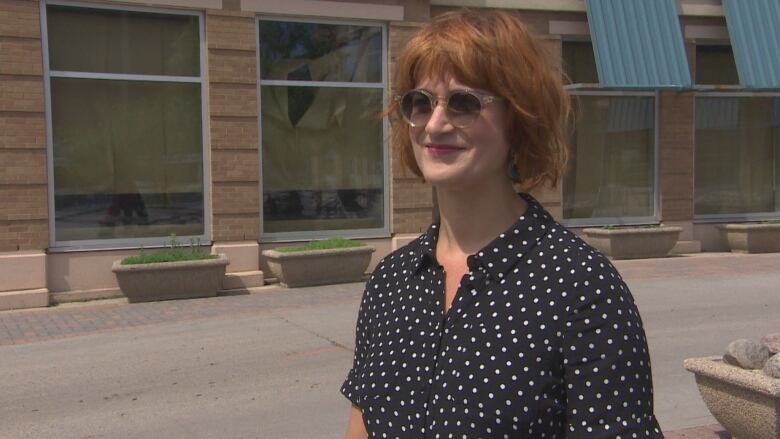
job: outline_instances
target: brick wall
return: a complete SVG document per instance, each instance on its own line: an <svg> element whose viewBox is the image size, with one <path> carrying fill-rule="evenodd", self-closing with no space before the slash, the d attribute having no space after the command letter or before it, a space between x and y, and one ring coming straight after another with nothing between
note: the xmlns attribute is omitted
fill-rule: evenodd
<svg viewBox="0 0 780 439"><path fill-rule="evenodd" d="M662 221L692 221L694 202L693 198L694 186L693 164L694 154L693 136L694 126L694 98L691 92L662 91L659 95L659 157L660 214Z"/></svg>
<svg viewBox="0 0 780 439"><path fill-rule="evenodd" d="M208 10L206 14L206 42L208 49L210 153L211 176L212 236L215 241L256 240L259 238L259 179L256 47L255 14L228 10Z"/></svg>
<svg viewBox="0 0 780 439"><path fill-rule="evenodd" d="M0 252L7 251L45 249L48 245L48 222L46 144L44 105L44 91L39 13L39 3L31 0L0 0L0 165Z"/></svg>
<svg viewBox="0 0 780 439"><path fill-rule="evenodd" d="M416 233L422 233L432 223L434 204L432 187L410 172L402 165L393 150L391 161L391 173L392 177L391 190L391 230L393 234ZM389 28L389 35L390 79L395 69L395 62L400 52L408 40L421 25L410 22L392 23Z"/></svg>

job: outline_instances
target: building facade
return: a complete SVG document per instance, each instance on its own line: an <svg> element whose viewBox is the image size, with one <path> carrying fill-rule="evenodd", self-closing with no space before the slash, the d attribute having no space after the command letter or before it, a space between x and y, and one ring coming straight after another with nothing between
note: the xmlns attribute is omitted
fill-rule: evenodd
<svg viewBox="0 0 780 439"><path fill-rule="evenodd" d="M0 309L36 306L57 302L119 295L110 265L117 258L163 244L172 233L180 241L208 246L231 257L225 288L246 288L264 284L261 251L287 242L341 236L364 239L377 247L376 259L422 232L435 217L435 193L395 160L388 143L390 126L376 116L388 104L393 61L415 29L430 18L457 7L496 8L515 11L560 62L578 114L570 149L571 164L559 188L542 188L533 193L555 217L576 231L588 225L661 224L683 226L678 252L719 251L727 248L716 227L719 223L780 218L780 34L780 7L773 0L756 0L747 8L736 0L654 0L650 2L620 2L613 0L284 0L93 0L0 0Z"/></svg>

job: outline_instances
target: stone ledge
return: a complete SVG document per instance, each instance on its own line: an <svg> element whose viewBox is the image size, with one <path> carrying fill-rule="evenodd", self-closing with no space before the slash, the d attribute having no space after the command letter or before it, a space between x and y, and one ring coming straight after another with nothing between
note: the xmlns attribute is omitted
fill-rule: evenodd
<svg viewBox="0 0 780 439"><path fill-rule="evenodd" d="M36 289L9 291L0 293L0 311L5 310L45 307L49 306L49 291L45 288Z"/></svg>
<svg viewBox="0 0 780 439"><path fill-rule="evenodd" d="M17 252L0 253L0 291L11 291L9 292L38 290L47 288L46 273L46 254L42 251L21 251Z"/></svg>
<svg viewBox="0 0 780 439"><path fill-rule="evenodd" d="M265 285L264 272L257 270L255 271L250 271L227 273L225 275L222 282L222 288L219 292L231 290L247 290L251 288L260 287Z"/></svg>
<svg viewBox="0 0 780 439"><path fill-rule="evenodd" d="M100 289L76 290L61 292L55 292L51 294L52 303L59 304L59 303L78 302L83 301L103 299L124 298L124 296L119 288L104 288Z"/></svg>

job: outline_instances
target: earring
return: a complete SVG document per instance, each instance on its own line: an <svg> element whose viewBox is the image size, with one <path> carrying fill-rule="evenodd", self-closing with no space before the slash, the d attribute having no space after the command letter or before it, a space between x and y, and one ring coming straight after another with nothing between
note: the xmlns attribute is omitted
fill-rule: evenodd
<svg viewBox="0 0 780 439"><path fill-rule="evenodd" d="M507 172L509 176L513 183L518 183L521 179L520 175L515 163L515 154L513 150L510 150L509 159L507 165Z"/></svg>

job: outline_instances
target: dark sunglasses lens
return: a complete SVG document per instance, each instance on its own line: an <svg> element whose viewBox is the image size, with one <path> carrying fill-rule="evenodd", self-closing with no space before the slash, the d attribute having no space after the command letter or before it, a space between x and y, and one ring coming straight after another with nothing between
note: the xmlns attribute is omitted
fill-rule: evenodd
<svg viewBox="0 0 780 439"><path fill-rule="evenodd" d="M430 98L422 92L416 91L410 91L404 95L401 101L401 112L403 117L413 126L417 126L424 125L428 120L432 112L432 104Z"/></svg>
<svg viewBox="0 0 780 439"><path fill-rule="evenodd" d="M464 126L474 121L479 115L481 111L481 102L478 96L468 92L456 92L451 95L447 107L448 111L448 115L455 126Z"/></svg>

